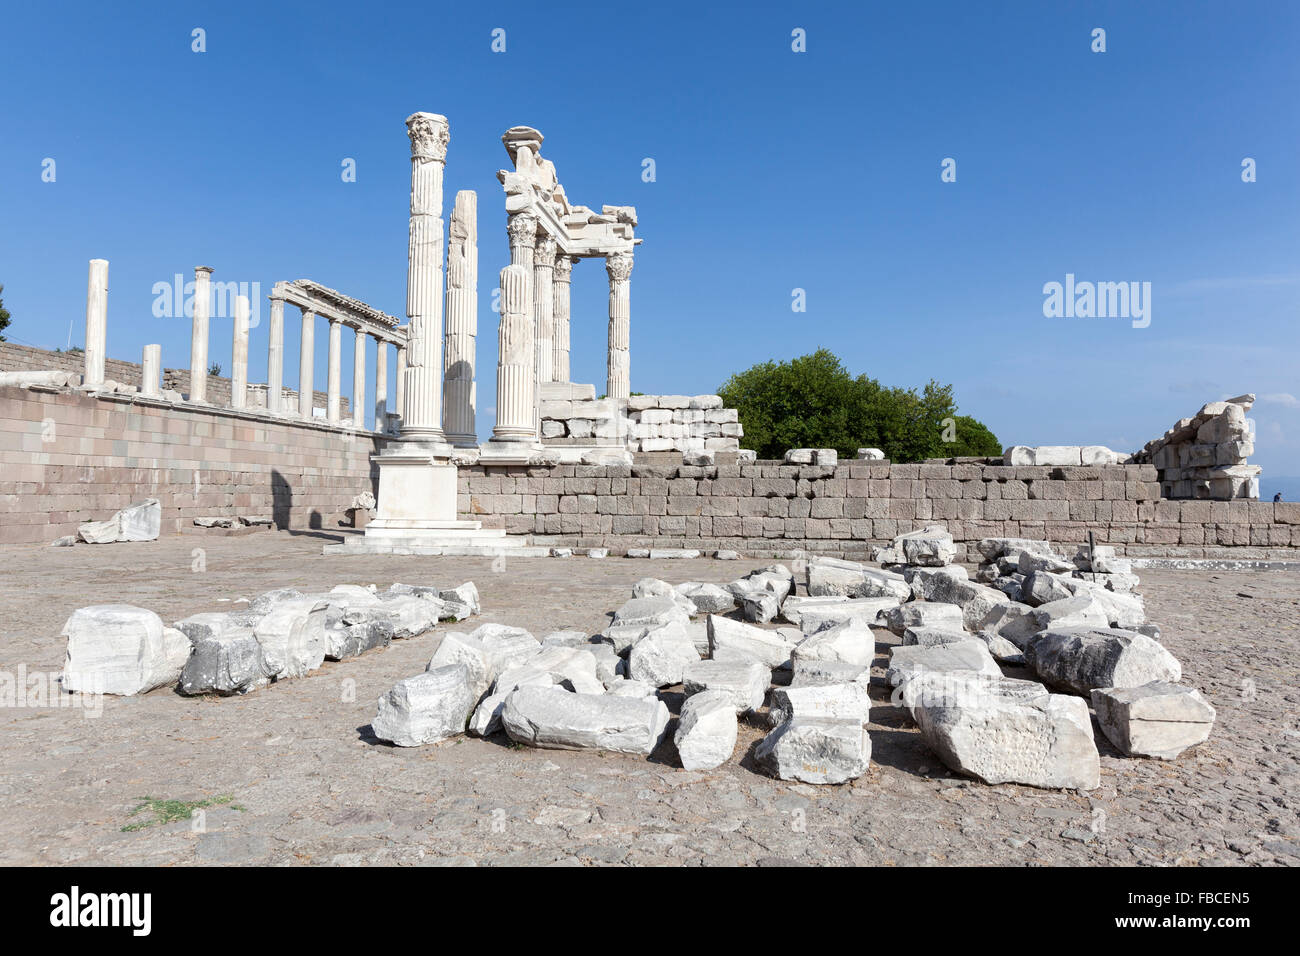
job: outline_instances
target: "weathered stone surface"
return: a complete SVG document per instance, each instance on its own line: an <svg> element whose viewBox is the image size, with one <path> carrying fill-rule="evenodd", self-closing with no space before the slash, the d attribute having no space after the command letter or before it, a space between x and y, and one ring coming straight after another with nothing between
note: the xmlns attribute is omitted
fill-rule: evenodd
<svg viewBox="0 0 1300 956"><path fill-rule="evenodd" d="M182 631L166 627L155 612L132 605L91 605L74 611L65 624L62 633L67 640L62 681L63 690L90 694L134 695L177 682L191 652L191 642Z"/></svg>
<svg viewBox="0 0 1300 956"><path fill-rule="evenodd" d="M1088 594L1077 594L1071 597L1043 604L1033 609L1032 616L1039 631L1054 628L1076 626L1109 627L1109 622L1106 610Z"/></svg>
<svg viewBox="0 0 1300 956"><path fill-rule="evenodd" d="M789 665L794 644L777 633L715 615L711 615L707 618L711 658L720 660L755 659L772 668L783 667Z"/></svg>
<svg viewBox="0 0 1300 956"><path fill-rule="evenodd" d="M1099 725L1108 739L1125 755L1173 759L1187 749L1208 739L1216 716L1214 707L1194 688L1165 681L1155 681L1140 686L1124 688L1093 688L1091 698Z"/></svg>
<svg viewBox="0 0 1300 956"><path fill-rule="evenodd" d="M681 683L685 666L700 660L700 656L690 635L682 624L675 622L652 630L632 646L628 659L629 676L634 680L641 680L657 688Z"/></svg>
<svg viewBox="0 0 1300 956"><path fill-rule="evenodd" d="M897 606L897 598L890 597L855 598L829 597L816 598L788 597L782 608L782 617L796 625L804 634L812 634L825 629L851 622L866 626L876 624L881 613Z"/></svg>
<svg viewBox="0 0 1300 956"><path fill-rule="evenodd" d="M293 588L280 588L263 593L250 602L248 610L255 614L263 615L270 611L272 607L279 603L292 600L300 599L304 596L302 592Z"/></svg>
<svg viewBox="0 0 1300 956"><path fill-rule="evenodd" d="M254 634L261 646L266 668L270 676L280 679L301 677L321 666L327 648L326 627L327 603L314 597L305 597L276 603L255 625Z"/></svg>
<svg viewBox="0 0 1300 956"><path fill-rule="evenodd" d="M769 702L769 722L774 727L793 718L850 718L866 724L869 720L871 702L867 683L859 681L845 683L780 687L773 688Z"/></svg>
<svg viewBox="0 0 1300 956"><path fill-rule="evenodd" d="M374 607L350 607L334 620L327 618L325 659L338 661L353 657L373 648L388 646L393 639L395 614L377 601Z"/></svg>
<svg viewBox="0 0 1300 956"><path fill-rule="evenodd" d="M453 664L432 669L398 682L378 700L378 711L370 726L376 738L401 746L408 747L437 742L462 733L476 701L468 672L463 665Z"/></svg>
<svg viewBox="0 0 1300 956"><path fill-rule="evenodd" d="M798 718L782 724L759 743L755 751L756 760L779 778L813 784L839 784L855 779L868 771L872 744L865 728L857 719L832 719Z"/></svg>
<svg viewBox="0 0 1300 956"><path fill-rule="evenodd" d="M914 575L912 581L913 588L928 602L955 604L961 607L963 624L968 631L979 631L992 618L995 608L1009 603L1010 599L1002 591L956 576L944 574Z"/></svg>
<svg viewBox="0 0 1300 956"><path fill-rule="evenodd" d="M869 665L875 656L875 637L870 627L856 620L849 620L814 633L795 646L792 651L792 660L809 659L835 661L863 666Z"/></svg>
<svg viewBox="0 0 1300 956"><path fill-rule="evenodd" d="M1046 555L1056 554L1055 548L1050 541L1033 539L1005 537L991 537L980 540L976 547L986 562L991 562L1002 556L1012 556L1018 561L1019 554L1023 552Z"/></svg>
<svg viewBox="0 0 1300 956"><path fill-rule="evenodd" d="M686 582L676 586L675 591L692 602L700 614L726 613L735 607L735 601L730 593L718 585L696 582Z"/></svg>
<svg viewBox="0 0 1300 956"><path fill-rule="evenodd" d="M619 677L607 685L607 693L613 696L623 696L644 699L656 699L657 687L645 681Z"/></svg>
<svg viewBox="0 0 1300 956"><path fill-rule="evenodd" d="M941 672L949 671L968 672L996 677L1001 676L1001 672L984 642L973 638L969 640L930 646L898 646L893 648L887 672L887 680L890 686L897 686L920 673L932 671Z"/></svg>
<svg viewBox="0 0 1300 956"><path fill-rule="evenodd" d="M1181 677L1181 664L1157 642L1139 633L1125 630L1093 627L1070 627L1047 630L1031 640L1026 650L1026 662L1048 686L1065 689L1086 696L1095 688L1130 688L1156 681L1177 682Z"/></svg>
<svg viewBox="0 0 1300 956"><path fill-rule="evenodd" d="M438 596L445 606L440 619L449 619L458 621L479 614L481 610L480 595L474 583L470 581L455 588L439 590Z"/></svg>
<svg viewBox="0 0 1300 956"><path fill-rule="evenodd" d="M441 600L431 600L412 595L386 591L381 597L382 606L392 614L393 639L403 639L418 636L437 626L444 605Z"/></svg>
<svg viewBox="0 0 1300 956"><path fill-rule="evenodd" d="M549 672L525 665L518 665L505 669L493 684L492 692L481 701L475 709L467 729L470 734L476 736L487 736L501 730L500 716L506 700L513 691L521 686L554 686L555 679Z"/></svg>
<svg viewBox="0 0 1300 956"><path fill-rule="evenodd" d="M577 693L598 695L604 692L604 683L598 675L598 661L593 649L574 647L553 647L542 648L523 662L527 665L550 673L557 684L566 685Z"/></svg>
<svg viewBox="0 0 1300 956"><path fill-rule="evenodd" d="M690 770L703 770L714 769L729 760L735 751L738 733L737 715L731 695L722 690L705 690L688 697L682 708L680 719L674 738L683 768Z"/></svg>
<svg viewBox="0 0 1300 956"><path fill-rule="evenodd" d="M795 592L795 581L793 573L785 565L776 564L752 571L744 577L726 586L726 589L739 599L738 591L745 591L760 589L774 592L781 601Z"/></svg>
<svg viewBox="0 0 1300 956"><path fill-rule="evenodd" d="M888 629L897 636L903 636L907 628L917 626L964 627L962 609L956 604L915 601L882 610L880 618Z"/></svg>
<svg viewBox="0 0 1300 956"><path fill-rule="evenodd" d="M688 697L707 691L723 693L728 696L737 715L762 707L771 678L771 668L759 661L751 658L722 660L707 659L688 663L684 669L682 681L684 695Z"/></svg>
<svg viewBox="0 0 1300 956"><path fill-rule="evenodd" d="M560 689L528 686L520 688L510 695L501 714L502 725L512 740L532 746L562 749L600 749L633 754L650 754L662 740L670 719L669 711L662 701L605 695L575 694Z"/></svg>
<svg viewBox="0 0 1300 956"><path fill-rule="evenodd" d="M190 640L194 649L186 661L179 679L182 693L193 695L212 693L227 695L246 693L268 683L268 676L260 644L255 637L251 626L234 624L226 613L205 613L192 616L176 623L176 628Z"/></svg>
<svg viewBox="0 0 1300 956"><path fill-rule="evenodd" d="M611 625L615 627L640 626L650 628L659 627L672 622L687 624L690 616L674 598L670 589L670 594L634 598L623 605L615 612Z"/></svg>
<svg viewBox="0 0 1300 956"><path fill-rule="evenodd" d="M739 606L745 620L757 623L768 623L777 617L781 610L781 600L776 593L761 589L753 589L736 594L736 602Z"/></svg>
<svg viewBox="0 0 1300 956"><path fill-rule="evenodd" d="M1022 666L1027 663L1022 649L1011 641L996 633L985 630L976 633L974 637L985 644L996 661L1003 664Z"/></svg>
<svg viewBox="0 0 1300 956"><path fill-rule="evenodd" d="M923 528L896 536L890 546L875 551L874 558L882 564L903 564L917 566L937 567L949 565L957 557L958 549L947 529L939 525L929 525Z"/></svg>
<svg viewBox="0 0 1300 956"><path fill-rule="evenodd" d="M651 577L641 578L632 588L632 598L672 596L674 590L673 586L666 581Z"/></svg>
<svg viewBox="0 0 1300 956"><path fill-rule="evenodd" d="M591 637L585 631L568 629L554 632L543 637L541 642L542 646L553 646L576 647L586 646L591 643Z"/></svg>
<svg viewBox="0 0 1300 956"><path fill-rule="evenodd" d="M958 626L944 625L916 625L905 629L903 636L902 645L907 646L915 645L922 646L934 646L942 644L948 644L970 639L975 636Z"/></svg>
<svg viewBox="0 0 1300 956"><path fill-rule="evenodd" d="M119 511L107 520L80 524L77 537L88 543L105 543L149 541L158 539L161 525L161 505L157 499L146 499L145 501L133 504Z"/></svg>
<svg viewBox="0 0 1300 956"><path fill-rule="evenodd" d="M947 673L927 672L914 676L903 688L902 697L928 745L951 770L991 783L1018 783L1036 787L1090 790L1099 786L1099 761L1087 707L1081 699L1052 694L1035 682Z"/></svg>
<svg viewBox="0 0 1300 956"><path fill-rule="evenodd" d="M855 681L870 682L870 666L849 664L843 662L812 659L795 659L793 665L790 687L798 687L845 683Z"/></svg>

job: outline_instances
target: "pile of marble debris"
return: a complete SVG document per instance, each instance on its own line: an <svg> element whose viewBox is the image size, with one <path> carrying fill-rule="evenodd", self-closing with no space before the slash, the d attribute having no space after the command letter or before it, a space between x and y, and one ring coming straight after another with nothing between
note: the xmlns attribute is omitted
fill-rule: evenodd
<svg viewBox="0 0 1300 956"><path fill-rule="evenodd" d="M1148 443L1136 457L1139 462L1152 464L1157 468L1162 497L1180 499L1257 499L1259 495L1258 479L1262 469L1246 461L1254 452L1254 425L1246 416L1255 401L1255 394L1246 394L1223 401L1206 403L1194 417L1181 419L1161 437Z"/></svg>
<svg viewBox="0 0 1300 956"><path fill-rule="evenodd" d="M627 407L629 450L645 452L678 451L689 454L711 451L738 451L743 431L736 409L723 408L723 399L716 395L682 396L678 395L630 396Z"/></svg>
<svg viewBox="0 0 1300 956"><path fill-rule="evenodd" d="M270 591L251 601L246 609L195 614L167 627L154 611L129 605L99 605L77 609L62 629L67 642L62 687L69 692L130 696L175 683L183 694L241 695L280 680L302 676L320 667L325 660L344 660L395 640L418 636L434 628L439 621L457 621L479 613L479 596L472 581L452 589L395 584L384 593L372 586L340 585L327 592L305 593L289 587Z"/></svg>
<svg viewBox="0 0 1300 956"><path fill-rule="evenodd" d="M885 550L893 568L818 557L804 567L803 595L790 568L774 563L726 585L641 579L600 635L565 630L538 639L523 629L490 623L469 634L447 633L424 673L399 682L379 700L374 735L404 747L432 743L461 734L504 734L524 746L651 754L672 734L680 763L687 769L713 769L735 757L741 718L768 728L753 752L757 763L778 778L816 784L845 783L870 769L870 684L879 627L898 635L885 674L895 705L906 707L929 746L952 770L992 783L1015 782L1039 787L1089 789L1099 786L1099 760L1088 703L1091 699L1103 732L1123 753L1170 758L1208 737L1215 710L1193 689L1180 684L1181 666L1150 634L1115 625L1113 607L1086 590L1056 600L1021 603L950 564L957 548L944 528L932 527L900 536ZM685 700L675 727L662 694L679 685ZM1036 680L1005 677L998 661L1027 668ZM1004 541L987 549L1004 559L1013 551ZM1099 568L1098 574L1131 574Z"/></svg>

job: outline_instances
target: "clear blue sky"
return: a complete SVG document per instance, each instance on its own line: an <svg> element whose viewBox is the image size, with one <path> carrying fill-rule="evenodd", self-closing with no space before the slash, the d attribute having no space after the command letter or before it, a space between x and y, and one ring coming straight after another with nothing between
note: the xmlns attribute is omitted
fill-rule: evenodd
<svg viewBox="0 0 1300 956"><path fill-rule="evenodd" d="M1210 399L1257 391L1257 461L1271 475L1300 475L1300 5L1289 3L616 4L241 4L216 4L9 4L0 43L0 272L13 340L50 347L81 341L87 259L110 259L109 355L137 360L144 343L161 342L166 367L188 365L189 320L152 317L153 284L207 263L224 280L316 279L400 316L404 313L409 152L402 120L416 109L447 114L451 128L446 200L465 187L480 193L479 431L491 431L497 331L490 294L508 254L498 169L509 164L499 134L516 123L536 126L573 202L637 205L643 238L632 279L632 388L646 392L707 392L751 363L831 347L850 369L898 386L951 381L961 410L987 422L1004 443L1099 443L1131 451ZM1070 273L1082 280L1152 282L1152 321L1044 318L1042 286ZM573 379L605 386L606 278L597 262L574 269ZM287 310L286 384L297 384L297 313ZM229 320L214 323L211 357L229 368ZM249 374L264 381L266 303ZM351 336L344 336L344 394L351 388ZM207 53L191 53L192 28L206 29ZM317 387L324 387L324 333L318 329ZM1258 182L1241 182L1242 158L1256 159ZM957 182L939 181L944 157L957 160ZM807 30L807 53L791 52L793 28ZM807 313L791 312L792 289L806 289ZM491 30L506 29L507 52L491 52ZM356 159L358 182L343 183L340 163ZM1093 28L1106 29L1106 53L1091 52ZM56 159L57 182L41 182L44 158ZM643 158L656 160L657 182L641 181Z"/></svg>

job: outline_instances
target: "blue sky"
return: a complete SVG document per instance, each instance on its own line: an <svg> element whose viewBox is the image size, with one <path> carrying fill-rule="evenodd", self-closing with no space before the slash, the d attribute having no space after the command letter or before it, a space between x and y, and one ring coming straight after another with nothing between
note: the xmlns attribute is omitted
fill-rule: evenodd
<svg viewBox="0 0 1300 956"><path fill-rule="evenodd" d="M855 371L896 386L951 381L961 410L987 422L1005 444L1099 443L1130 451L1211 399L1256 391L1257 455L1266 475L1300 475L1300 109L1300 5L1288 3L708 4L242 4L10 4L0 36L0 270L12 340L50 347L81 341L87 259L110 259L109 355L137 360L144 343L161 342L166 367L188 365L189 320L153 317L153 284L207 263L228 282L310 277L400 316L404 309L409 152L402 120L415 109L446 113L452 126L445 189L480 193L479 432L491 431L497 332L490 293L508 256L499 169L509 164L499 136L510 125L535 125L574 203L637 205L643 239L632 278L632 389L645 392L707 392L752 363L830 347ZM1127 319L1044 318L1042 286L1070 273L1081 280L1151 282L1151 325L1136 330ZM574 269L573 378L605 388L606 278L598 262ZM251 378L265 381L265 303L252 337ZM297 384L297 313L287 310L286 384ZM214 320L211 357L229 368L230 325ZM317 328L317 386L324 384L324 328ZM351 336L344 336L344 394L351 388ZM193 28L206 30L207 53L190 52ZM941 161L956 159L957 182L940 182ZM791 51L792 29L807 30L807 52ZM492 29L506 29L506 53L491 52ZM1257 182L1241 182L1243 158L1257 161ZM343 159L356 159L357 182L341 181ZM791 312L793 289L806 290L807 312ZM1106 29L1106 53L1091 52L1095 27ZM40 179L45 157L56 160L56 182ZM644 158L655 159L656 182L641 181Z"/></svg>

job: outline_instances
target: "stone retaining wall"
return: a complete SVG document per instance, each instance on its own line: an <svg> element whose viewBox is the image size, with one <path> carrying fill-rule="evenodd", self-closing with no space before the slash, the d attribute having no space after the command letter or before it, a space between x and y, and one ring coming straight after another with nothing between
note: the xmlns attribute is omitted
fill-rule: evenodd
<svg viewBox="0 0 1300 956"><path fill-rule="evenodd" d="M622 551L631 547L730 549L757 556L800 550L855 557L867 556L872 545L886 544L897 534L935 522L945 525L974 559L973 543L990 535L1048 539L1066 544L1082 543L1093 530L1098 543L1113 544L1124 553L1212 557L1224 552L1240 557L1300 558L1300 503L1162 501L1153 465L1071 467L843 462L834 467L761 462L700 467L666 465L515 467L479 465L461 469L459 511L508 532L540 535L539 542Z"/></svg>
<svg viewBox="0 0 1300 956"><path fill-rule="evenodd" d="M368 456L383 447L384 438L373 433L272 417L262 412L180 405L134 396L93 396L65 389L0 387L0 543L42 543L75 531L82 521L106 519L123 506L150 497L161 500L164 535L193 529L193 518L214 515L270 515L282 528L334 528L356 494L376 490L376 474Z"/></svg>

